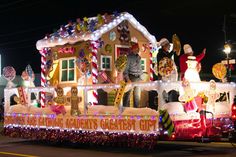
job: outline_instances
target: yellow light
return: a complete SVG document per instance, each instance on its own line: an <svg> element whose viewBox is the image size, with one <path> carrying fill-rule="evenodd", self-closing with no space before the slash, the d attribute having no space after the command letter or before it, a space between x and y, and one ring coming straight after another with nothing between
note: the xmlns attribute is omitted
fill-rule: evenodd
<svg viewBox="0 0 236 157"><path fill-rule="evenodd" d="M229 54L231 52L231 48L229 44L225 44L224 46L224 50L223 51L227 54Z"/></svg>

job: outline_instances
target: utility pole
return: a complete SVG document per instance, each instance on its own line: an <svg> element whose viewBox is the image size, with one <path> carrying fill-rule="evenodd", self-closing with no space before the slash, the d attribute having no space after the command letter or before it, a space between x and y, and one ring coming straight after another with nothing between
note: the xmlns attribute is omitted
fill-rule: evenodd
<svg viewBox="0 0 236 157"><path fill-rule="evenodd" d="M224 43L226 44L227 43L226 30L226 15L224 15L223 29L222 31L224 32Z"/></svg>

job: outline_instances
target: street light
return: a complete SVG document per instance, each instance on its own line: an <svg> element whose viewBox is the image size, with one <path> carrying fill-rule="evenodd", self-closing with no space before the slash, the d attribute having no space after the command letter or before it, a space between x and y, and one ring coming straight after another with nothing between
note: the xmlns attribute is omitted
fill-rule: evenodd
<svg viewBox="0 0 236 157"><path fill-rule="evenodd" d="M230 73L229 60L229 58L230 60L229 55L231 51L231 48L229 44L226 43L224 46L224 50L223 50L225 53L227 57L226 59L227 61L227 81L230 82Z"/></svg>

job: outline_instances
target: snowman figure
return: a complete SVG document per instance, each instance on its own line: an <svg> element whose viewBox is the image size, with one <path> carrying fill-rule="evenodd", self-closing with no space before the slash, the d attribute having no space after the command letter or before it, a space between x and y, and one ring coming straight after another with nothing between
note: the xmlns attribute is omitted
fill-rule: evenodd
<svg viewBox="0 0 236 157"><path fill-rule="evenodd" d="M188 56L188 60L186 62L188 67L189 68L185 71L184 78L191 82L199 82L201 81L199 75L198 71L197 70L197 66L198 62L196 61L196 57L194 56Z"/></svg>

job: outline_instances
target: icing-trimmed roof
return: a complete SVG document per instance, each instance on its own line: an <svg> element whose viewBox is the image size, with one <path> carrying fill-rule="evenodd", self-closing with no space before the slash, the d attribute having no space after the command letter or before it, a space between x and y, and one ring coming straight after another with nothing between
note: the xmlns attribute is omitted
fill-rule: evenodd
<svg viewBox="0 0 236 157"><path fill-rule="evenodd" d="M105 23L100 26L92 31L91 30L83 31L79 32L75 31L76 27L77 24L75 23L71 25L65 25L63 29L68 31L63 32L64 34L63 35L59 35L59 33L62 28L56 32L42 39L37 41L36 46L38 50L41 50L46 47L54 47L59 45L63 45L69 43L69 44L73 44L80 41L95 40L99 39L103 34L109 31L118 25L123 21L125 20L129 21L132 26L138 30L150 41L152 45L156 46L157 42L156 43L156 38L148 32L146 28L142 25L130 14L126 12L123 12L116 16L112 15L113 19L108 23ZM86 20L90 21L90 22L97 19L97 17L93 17Z"/></svg>

